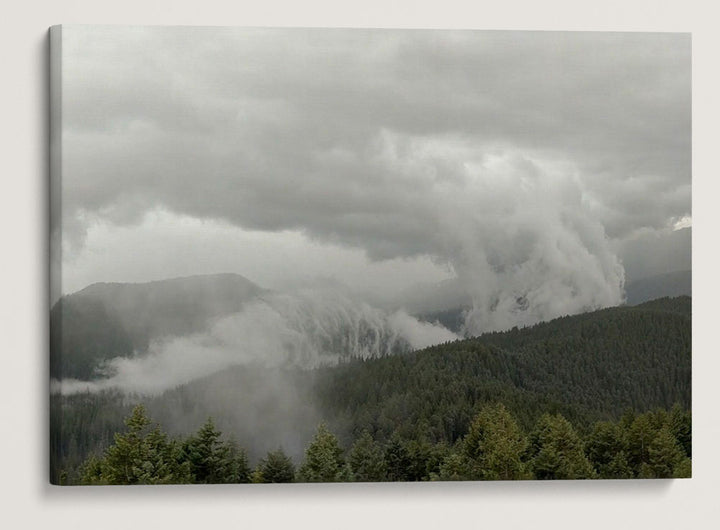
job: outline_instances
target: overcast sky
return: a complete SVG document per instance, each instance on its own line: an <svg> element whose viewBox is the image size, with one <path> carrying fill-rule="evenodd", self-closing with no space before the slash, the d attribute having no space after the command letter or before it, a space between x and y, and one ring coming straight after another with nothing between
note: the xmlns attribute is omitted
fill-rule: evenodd
<svg viewBox="0 0 720 530"><path fill-rule="evenodd" d="M548 307L550 295L574 299L577 306L613 304L625 279L663 271L655 262L646 268L638 247L652 256L671 256L666 269L690 268L689 237L673 230L691 225L691 46L689 34L671 34L289 29L135 28L66 26L63 31L63 100L62 291L68 293L98 281L139 281L210 272L237 272L265 287L276 288L319 278L333 279L356 289L387 295L421 282L431 284L455 277L489 304L515 303L520 296Z"/></svg>

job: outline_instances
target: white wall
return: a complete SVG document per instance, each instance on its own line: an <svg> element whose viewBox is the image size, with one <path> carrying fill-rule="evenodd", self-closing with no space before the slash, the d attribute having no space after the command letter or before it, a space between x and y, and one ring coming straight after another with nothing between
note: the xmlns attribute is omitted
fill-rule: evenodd
<svg viewBox="0 0 720 530"><path fill-rule="evenodd" d="M0 405L0 446L1 520L10 528L93 528L163 527L202 528L218 525L230 527L359 528L367 525L428 528L467 525L474 527L599 528L615 527L692 528L714 527L720 520L718 493L720 438L717 383L720 351L710 339L712 312L717 302L717 182L718 62L717 13L710 2L610 0L584 2L565 0L477 2L364 0L347 5L330 1L125 0L111 3L87 0L3 2L0 24L1 111L0 120L3 171L0 204L3 256L0 278L0 315L4 380ZM684 481L380 485L265 487L71 488L52 488L46 484L47 452L47 218L46 27L58 23L117 23L235 25L330 26L677 31L693 31L694 60L694 200L693 205L694 259L694 479Z"/></svg>

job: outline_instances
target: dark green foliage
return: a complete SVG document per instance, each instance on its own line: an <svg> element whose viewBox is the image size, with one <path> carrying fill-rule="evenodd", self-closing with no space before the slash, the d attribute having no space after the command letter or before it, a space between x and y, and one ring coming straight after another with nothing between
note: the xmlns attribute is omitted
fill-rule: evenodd
<svg viewBox="0 0 720 530"><path fill-rule="evenodd" d="M383 445L364 431L350 449L347 463L337 439L322 423L307 450L296 480L306 482L464 480L568 479L592 478L683 478L691 476L691 464L672 428L674 417L685 417L685 413L675 406L672 411L657 410L639 415L626 414L617 422L597 422L584 440L562 415L543 414L529 436L524 432L510 412L500 403L483 407L473 419L468 433L451 448L444 444L432 444L424 439L405 440L396 433ZM170 441L158 426L152 427L142 406L137 406L126 422L127 432L115 435L115 442L102 457L90 456L81 467L82 484L135 484L248 482L267 483L292 482L296 477L292 460L280 449L267 453L251 475L244 451L233 442L221 442L222 435L209 419L195 435L180 441Z"/></svg>
<svg viewBox="0 0 720 530"><path fill-rule="evenodd" d="M673 478L691 478L692 474L692 466L691 459L685 456L681 461L677 463L673 473Z"/></svg>
<svg viewBox="0 0 720 530"><path fill-rule="evenodd" d="M628 460L627 445L624 432L620 425L610 422L598 422L589 435L586 442L586 453L598 474L599 478L613 479L618 478L626 478L632 475Z"/></svg>
<svg viewBox="0 0 720 530"><path fill-rule="evenodd" d="M387 473L383 450L381 446L375 441L367 431L364 431L360 437L355 442L350 451L348 460L356 481L363 482L383 481L387 480Z"/></svg>
<svg viewBox="0 0 720 530"><path fill-rule="evenodd" d="M597 426L587 440L587 453L602 478L688 478L691 473L691 464L683 445L683 441L687 441L691 429L689 412L676 405L668 412L661 409L640 414L625 414L617 424L609 423Z"/></svg>
<svg viewBox="0 0 720 530"><path fill-rule="evenodd" d="M439 472L441 466L448 454L448 449L445 443L438 443L432 444L424 438L407 441L406 447L409 457L409 466L407 472L408 480L413 481L422 481L429 480L431 477Z"/></svg>
<svg viewBox="0 0 720 530"><path fill-rule="evenodd" d="M114 434L122 430L124 426L124 419L132 412L132 405L126 404L122 395L115 392L105 392L98 394L80 394L66 397L55 395L51 396L50 409L50 481L58 485L62 474L66 483L75 483L79 481L78 471L81 463L90 455L99 455L113 443Z"/></svg>
<svg viewBox="0 0 720 530"><path fill-rule="evenodd" d="M384 459L387 472L387 481L422 481L427 480L434 474L439 472L440 467L447 455L447 448L443 443L433 444L424 439L416 439L408 440L402 439L396 432L385 445L384 454Z"/></svg>
<svg viewBox="0 0 720 530"><path fill-rule="evenodd" d="M431 473L431 477L436 480L515 480L532 478L526 461L527 437L508 410L501 403L483 407L473 420L465 437L457 443L455 449L446 456L437 473Z"/></svg>
<svg viewBox="0 0 720 530"><path fill-rule="evenodd" d="M244 448L240 447L235 440L231 439L226 442L226 446L228 449L228 456L231 472L229 476L231 478L224 483L249 483L252 471L249 465L248 460L247 453Z"/></svg>
<svg viewBox="0 0 720 530"><path fill-rule="evenodd" d="M570 423L561 415L544 414L539 420L537 426L530 436L530 464L536 479L581 479L594 478L595 473L590 462L584 454L582 441Z"/></svg>
<svg viewBox="0 0 720 530"><path fill-rule="evenodd" d="M684 429L680 429L676 436L673 427L673 419L681 418L685 415L677 410L670 414L663 410L659 410L639 415L634 418L627 431L628 448L631 466L636 475L642 478L669 478L674 475L676 467L680 465L686 455L679 438L684 438Z"/></svg>
<svg viewBox="0 0 720 530"><path fill-rule="evenodd" d="M304 462L298 471L297 479L301 482L335 482L351 480L351 472L345 463L342 450L335 435L328 430L325 424L321 423L314 438L306 450Z"/></svg>
<svg viewBox="0 0 720 530"><path fill-rule="evenodd" d="M685 456L683 452L672 433L668 425L663 425L658 431L649 445L648 454L648 463L643 467L642 474L653 478L672 478L676 468L683 460Z"/></svg>
<svg viewBox="0 0 720 530"><path fill-rule="evenodd" d="M471 476L473 472L470 461L459 451L449 453L442 463L437 473L431 475L431 480L448 481L452 481L467 480Z"/></svg>
<svg viewBox="0 0 720 530"><path fill-rule="evenodd" d="M411 455L405 442L401 439L399 435L394 434L387 444L384 451L384 459L388 481L408 481L412 480L411 467L412 462Z"/></svg>
<svg viewBox="0 0 720 530"><path fill-rule="evenodd" d="M126 421L127 431L123 434L116 434L114 444L108 448L102 460L92 457L85 466L82 478L83 484L107 484L120 485L143 484L172 484L193 482L189 464L183 461L177 443L167 440L167 435L157 427L151 428L151 421L146 415L143 405L138 405L133 410L132 414Z"/></svg>
<svg viewBox="0 0 720 530"><path fill-rule="evenodd" d="M211 419L194 435L182 441L169 440L166 434L148 418L143 405L137 405L125 422L127 432L115 434L113 444L109 446L102 457L92 455L81 465L80 480L81 484L170 484L193 483L238 483L249 482L250 472L245 451L232 441L222 441L220 432L216 430Z"/></svg>
<svg viewBox="0 0 720 530"><path fill-rule="evenodd" d="M221 434L215 427L212 419L208 419L198 432L184 441L182 445L182 458L190 463L190 469L194 477L194 483L240 483L249 482L250 471L245 451L241 449L233 442L223 442L220 438Z"/></svg>
<svg viewBox="0 0 720 530"><path fill-rule="evenodd" d="M650 414L643 414L634 418L632 422L628 427L626 432L626 436L628 451L628 462L632 470L637 474L640 472L643 466L649 464L649 452L650 444L656 435L657 429L655 423L653 422Z"/></svg>
<svg viewBox="0 0 720 530"><path fill-rule="evenodd" d="M528 444L525 436L513 417L502 404L483 407L471 424L470 429L462 444L462 455L467 459L469 472L468 479L491 480L509 480L531 478L525 463L522 458Z"/></svg>
<svg viewBox="0 0 720 530"><path fill-rule="evenodd" d="M274 451L268 452L266 457L260 460L256 469L252 476L252 482L259 483L286 483L293 482L295 477L295 468L290 458L280 449Z"/></svg>
<svg viewBox="0 0 720 530"><path fill-rule="evenodd" d="M677 440L687 457L691 457L692 455L691 446L692 442L691 413L682 409L679 404L675 404L670 412L669 419L669 426L673 435Z"/></svg>
<svg viewBox="0 0 720 530"><path fill-rule="evenodd" d="M472 339L451 342L408 354L375 359L357 360L317 371L315 386L319 407L338 432L348 434L346 441L366 430L384 442L396 432L404 439L418 439L424 435L432 442L453 443L467 432L475 411L487 402L502 402L525 430L530 430L542 413L561 414L584 432L596 421L617 419L626 409L644 411L659 407L667 409L677 402L684 410L690 406L691 342L690 298L662 299L634 307L619 307L558 319L528 328L488 334Z"/></svg>

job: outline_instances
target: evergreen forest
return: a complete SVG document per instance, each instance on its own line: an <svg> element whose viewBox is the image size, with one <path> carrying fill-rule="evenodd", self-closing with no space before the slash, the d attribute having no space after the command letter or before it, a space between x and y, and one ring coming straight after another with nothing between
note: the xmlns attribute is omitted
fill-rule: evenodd
<svg viewBox="0 0 720 530"><path fill-rule="evenodd" d="M648 478L678 478L691 476L691 298L662 298L636 306L622 306L561 318L532 326L445 343L417 351L374 358L354 358L316 369L239 367L153 396L132 396L109 390L68 395L51 394L51 482L59 484L142 484L305 482ZM299 441L291 447L278 442L267 427L293 432ZM255 411L241 421L227 419L228 405L234 411ZM264 402L255 397L266 386Z"/></svg>

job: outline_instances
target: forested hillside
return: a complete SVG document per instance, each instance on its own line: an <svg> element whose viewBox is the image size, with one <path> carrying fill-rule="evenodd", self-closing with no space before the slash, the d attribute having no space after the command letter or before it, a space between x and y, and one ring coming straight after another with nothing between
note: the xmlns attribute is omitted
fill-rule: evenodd
<svg viewBox="0 0 720 530"><path fill-rule="evenodd" d="M123 428L121 419L129 414L134 404L141 401L172 437L188 436L212 415L219 429L245 449L251 465L263 458L288 458L297 465L308 455L303 452L319 422L324 421L338 443L338 451L349 458L358 443L368 453L386 455L384 480L414 480L491 477L470 461L479 458L474 449L464 449L477 421L499 422L518 435L520 467L514 478L561 478L541 471L542 456L547 432L566 433L577 447L581 476L673 476L675 467L690 457L691 349L691 298L661 299L634 307L624 306L558 319L524 329L516 329L443 344L418 351L372 359L355 359L313 370L275 370L240 366L154 397L130 397L112 393L53 396L51 422L52 474L57 481L62 473L79 481L81 464L91 453L99 457ZM651 472L648 444L655 439L674 464ZM477 415L488 406L503 406L481 421ZM407 454L422 454L422 470ZM280 438L279 431L296 434L295 438ZM337 479L350 477L341 465ZM689 463L682 463L681 475L689 473ZM640 435L639 450L629 440ZM580 454L591 462L588 468Z"/></svg>
<svg viewBox="0 0 720 530"><path fill-rule="evenodd" d="M454 441L465 431L479 403L495 400L504 402L526 428L545 412L561 412L582 426L596 420L617 418L626 410L646 411L656 407L668 408L677 403L686 408L690 408L691 364L690 297L673 299L661 299L634 307L623 306L555 320L524 329L517 329L439 345L405 355L369 360L356 360L347 364L319 371L316 386L318 397L330 417L355 434L366 428L384 438L397 431L408 437L427 435L436 440Z"/></svg>

